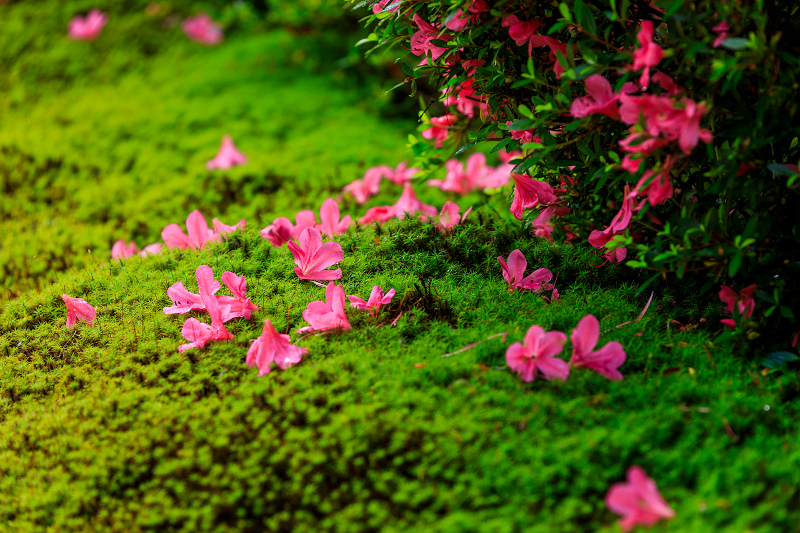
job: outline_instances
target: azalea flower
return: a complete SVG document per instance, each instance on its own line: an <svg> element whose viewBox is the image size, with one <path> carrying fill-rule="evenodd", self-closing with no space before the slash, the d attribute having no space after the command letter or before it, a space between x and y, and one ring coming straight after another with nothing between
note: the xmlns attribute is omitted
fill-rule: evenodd
<svg viewBox="0 0 800 533"><path fill-rule="evenodd" d="M205 218L199 210L193 210L187 218L186 223L188 234L187 236L178 225L173 223L165 227L161 234L166 245L171 248L191 249L201 249L209 242L215 242L221 240L222 235L233 231L237 228L244 229L245 223L244 219L233 226L224 225L216 218L212 221L214 225L215 229L209 229Z"/></svg>
<svg viewBox="0 0 800 533"><path fill-rule="evenodd" d="M595 371L603 376L616 381L624 379L618 368L626 361L626 355L620 343L615 341L608 342L601 350L593 351L599 340L599 321L592 315L586 315L578 324L577 328L572 330L570 337L573 345L573 351L570 364L576 367L584 367Z"/></svg>
<svg viewBox="0 0 800 533"><path fill-rule="evenodd" d="M96 316L96 312L95 308L83 299L70 297L66 294L62 294L62 298L65 304L67 311L67 318L66 325L68 329L72 329L79 319L90 326L94 326L94 320Z"/></svg>
<svg viewBox="0 0 800 533"><path fill-rule="evenodd" d="M201 265L196 271L196 276L198 283L200 299L211 319L211 325L202 323L194 318L190 318L185 321L182 330L182 335L191 343L179 345L179 353L195 347L202 347L209 341L231 340L233 337L224 326L224 320L221 307L218 298L213 295L220 288L219 284L214 278L212 269L207 265Z"/></svg>
<svg viewBox="0 0 800 533"><path fill-rule="evenodd" d="M325 295L326 301L313 301L308 304L306 309L302 314L303 317L311 326L298 329L298 333L302 333L330 329L341 328L345 331L352 329L346 315L344 306L345 296L343 287L332 281L327 285Z"/></svg>
<svg viewBox="0 0 800 533"><path fill-rule="evenodd" d="M246 281L244 276L238 276L231 272L226 271L220 278L235 296L215 296L222 286L215 280L212 269L207 265L201 265L195 272L200 294L195 294L188 291L182 282L175 283L166 291L174 305L163 308L164 314L184 314L193 310L207 310L208 299L213 297L219 310L220 319L223 323L237 317L243 317L249 320L252 312L259 308L246 297Z"/></svg>
<svg viewBox="0 0 800 533"><path fill-rule="evenodd" d="M370 310L373 316L377 316L380 307L384 305L388 305L392 300L395 293L395 289L390 289L385 295L383 289L379 286L374 286L370 294L369 298L366 302L361 298L354 295L347 295L347 298L353 308L363 310Z"/></svg>
<svg viewBox="0 0 800 533"><path fill-rule="evenodd" d="M207 45L216 45L223 41L224 36L220 25L216 23L206 14L199 14L196 16L185 19L182 23L182 29L189 39L196 42Z"/></svg>
<svg viewBox="0 0 800 533"><path fill-rule="evenodd" d="M622 207L604 230L593 230L590 234L588 241L594 248L602 248L616 236L622 233L629 226L634 210L638 210L641 206L635 208L635 198L636 194L631 192L629 184L624 186L624 199ZM610 251L606 254L606 258L613 263L617 263L623 260L626 256L626 248L620 248Z"/></svg>
<svg viewBox="0 0 800 533"><path fill-rule="evenodd" d="M396 184L401 185L411 180L412 176L421 170L419 168L409 167L405 161L399 163L395 169L386 165L382 165L370 168L365 173L362 179L355 180L343 188L343 192L349 192L355 197L357 204L362 204L370 197L378 193L380 185L381 179L385 177Z"/></svg>
<svg viewBox="0 0 800 533"><path fill-rule="evenodd" d="M509 30L509 35L515 42L516 46L524 46L527 42L529 53L529 58L532 54L532 48L545 46L559 42L550 37L541 35L536 33L543 23L541 20L525 21L521 21L514 15L507 15L502 22L502 27L507 27Z"/></svg>
<svg viewBox="0 0 800 533"><path fill-rule="evenodd" d="M323 244L320 232L312 227L305 228L299 239L299 245L291 241L286 244L294 257L296 266L294 270L300 279L319 280L330 280L339 279L343 276L341 269L331 270L323 270L345 259L340 243L334 242L328 242Z"/></svg>
<svg viewBox="0 0 800 533"><path fill-rule="evenodd" d="M542 268L536 270L528 276L524 278L524 272L527 267L527 260L518 248L509 254L507 263L502 257L498 257L498 261L501 265L503 278L508 282L508 290L530 290L534 292L539 292L543 289L548 290L554 288L549 282L553 276L552 272L548 269Z"/></svg>
<svg viewBox="0 0 800 533"><path fill-rule="evenodd" d="M431 44L431 40L438 40L446 42L452 39L452 35L442 34L438 28L422 19L416 12L413 16L413 20L419 29L410 38L411 51L414 55L421 56L426 56L420 63L419 66L427 64L427 55L429 51L434 61L445 53L447 49L443 47Z"/></svg>
<svg viewBox="0 0 800 533"><path fill-rule="evenodd" d="M439 214L439 230L446 232L453 229L456 225L460 224L465 220L472 210L472 206L469 207L463 215L460 215L460 207L452 201L446 201Z"/></svg>
<svg viewBox="0 0 800 533"><path fill-rule="evenodd" d="M309 210L304 210L297 213L295 217L296 224L292 225L291 221L285 217L279 217L270 225L259 231L261 237L269 240L274 247L279 247L292 239L298 239L305 228L315 226L316 222L316 217L313 211Z"/></svg>
<svg viewBox="0 0 800 533"><path fill-rule="evenodd" d="M718 47L724 43L727 38L729 29L730 29L726 19L710 29L718 34L712 44L714 48Z"/></svg>
<svg viewBox="0 0 800 533"><path fill-rule="evenodd" d="M216 170L214 169L225 170L237 166L243 165L248 162L248 158L241 152L237 149L230 135L225 135L222 139L219 151L215 157L206 163L207 170Z"/></svg>
<svg viewBox="0 0 800 533"><path fill-rule="evenodd" d="M414 167L408 167L407 161L401 161L394 170L390 167L386 166L376 167L381 169L383 177L398 185L402 185L411 180L414 174L418 173L421 169Z"/></svg>
<svg viewBox="0 0 800 533"><path fill-rule="evenodd" d="M439 212L435 207L421 202L416 195L411 182L406 182L403 187L403 191L397 202L391 206L378 206L369 209L364 216L357 220L362 225L373 222L377 222L381 224L393 218L404 219L406 215L412 215L420 212L426 217L430 217L435 215Z"/></svg>
<svg viewBox="0 0 800 533"><path fill-rule="evenodd" d="M490 112L486 95L477 95L473 87L474 80L469 79L462 84L454 87L445 87L442 91L445 97L442 103L446 106L451 106L455 105L458 111L471 118L476 115L476 110L484 116L488 116Z"/></svg>
<svg viewBox="0 0 800 533"><path fill-rule="evenodd" d="M614 92L609 81L599 73L586 78L585 85L587 96L578 98L573 101L571 106L570 113L574 118L580 118L595 114L600 114L605 115L615 120L620 120L618 104L619 95ZM630 92L636 88L629 85L624 90Z"/></svg>
<svg viewBox="0 0 800 533"><path fill-rule="evenodd" d="M518 141L520 145L534 142L538 143L542 142L541 138L535 134L533 129L528 129L526 130L517 131L513 130L509 130L512 138ZM514 122L510 120L506 122L507 127Z"/></svg>
<svg viewBox="0 0 800 533"><path fill-rule="evenodd" d="M432 117L430 120L431 127L427 129L423 130L421 134L423 138L433 141L436 148L440 148L449 135L449 127L455 124L456 120L456 116L452 114L447 114L440 117Z"/></svg>
<svg viewBox="0 0 800 533"><path fill-rule="evenodd" d="M270 320L266 319L263 324L262 334L255 340L248 350L246 358L246 366L255 366L259 369L258 376L263 376L269 373L272 362L283 370L301 361L303 355L307 354L308 350L290 344L290 336L285 334L279 334L275 329Z"/></svg>
<svg viewBox="0 0 800 533"><path fill-rule="evenodd" d="M753 297L757 289L757 285L753 284L741 290L741 292L737 292L730 287L725 285L721 285L721 289L719 293L719 297L726 305L725 311L733 314L735 306L739 315L747 319L751 317L755 307L755 302ZM731 319L724 319L720 322L727 327L732 329L736 328L735 320Z"/></svg>
<svg viewBox="0 0 800 533"><path fill-rule="evenodd" d="M391 13L396 12L399 8L403 0L378 0L372 7L373 14L377 14L383 12Z"/></svg>
<svg viewBox="0 0 800 533"><path fill-rule="evenodd" d="M537 180L526 175L512 173L511 176L515 183L514 196L510 209L511 213L518 219L522 219L525 209L533 207L542 204L551 204L558 200L554 193L552 186L543 181Z"/></svg>
<svg viewBox="0 0 800 533"><path fill-rule="evenodd" d="M658 171L652 170L646 171L634 189L634 194L639 194L643 193L647 195L647 201L652 205L658 205L672 197L673 191L673 187L669 179L669 176L672 164L671 158L669 155L666 162Z"/></svg>
<svg viewBox="0 0 800 533"><path fill-rule="evenodd" d="M570 212L570 208L565 206L557 206L553 205L547 207L539 213L536 218L531 222L534 229L533 233L538 237L544 238L550 242L553 242L552 234L554 227L550 221L555 216L562 217L566 215Z"/></svg>
<svg viewBox="0 0 800 533"><path fill-rule="evenodd" d="M77 16L72 18L68 26L68 33L70 38L74 40L93 40L99 35L102 29L107 24L108 15L96 9L92 9L85 17Z"/></svg>
<svg viewBox="0 0 800 533"><path fill-rule="evenodd" d="M561 359L554 357L563 350L563 346L566 340L566 335L559 331L545 332L543 328L537 325L532 325L529 329L524 339L524 344L516 342L509 346L506 352L506 361L508 366L521 377L524 382L534 382L537 373L548 380L560 379L565 382L569 374L569 365Z"/></svg>
<svg viewBox="0 0 800 533"><path fill-rule="evenodd" d="M605 501L608 508L613 512L623 516L619 523L623 531L628 532L635 526L641 524L649 527L663 519L672 519L676 514L666 503L659 492L655 482L638 466L631 466L627 472L627 483L618 483L613 485L607 493Z"/></svg>
<svg viewBox="0 0 800 533"><path fill-rule="evenodd" d="M459 194L467 194L473 190L485 188L484 181L492 169L486 165L486 156L481 153L472 153L464 164L455 159L447 160L446 167L447 172L444 180L429 180L428 185L447 191L455 192Z"/></svg>
<svg viewBox="0 0 800 533"><path fill-rule="evenodd" d="M642 21L640 29L637 35L641 48L634 51L632 70L639 70L644 69L640 78L639 84L642 89L648 89L650 78L650 67L657 66L663 55L663 49L653 42L654 28L652 21Z"/></svg>
<svg viewBox="0 0 800 533"><path fill-rule="evenodd" d="M121 259L130 257L136 254L138 250L134 242L132 241L126 245L124 240L120 240L116 241L112 247L111 254L111 259Z"/></svg>
<svg viewBox="0 0 800 533"><path fill-rule="evenodd" d="M338 204L334 198L327 198L322 204L320 211L320 217L321 223L317 224L316 228L327 235L332 238L336 234L344 233L348 230L351 223L351 217L349 214L340 220L340 213Z"/></svg>

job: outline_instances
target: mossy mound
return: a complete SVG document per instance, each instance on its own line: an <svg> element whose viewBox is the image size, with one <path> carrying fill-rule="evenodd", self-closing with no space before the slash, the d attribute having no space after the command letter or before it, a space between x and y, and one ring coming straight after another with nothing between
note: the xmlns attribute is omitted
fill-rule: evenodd
<svg viewBox="0 0 800 533"><path fill-rule="evenodd" d="M599 291L568 277L560 278L561 301L549 305L533 293L507 293L498 268L484 269L498 249L483 240L485 260L470 266L444 260L436 251L397 247L392 238L443 240L465 257L480 243L478 227L467 224L450 237L437 237L431 226L411 221L389 224L380 236L367 229L341 236L345 292L366 296L373 284L397 288L399 299L421 289L420 276L438 301L447 301L449 316L433 316L422 307L408 306L394 328L389 311L376 319L350 309L352 331L291 338L310 352L299 365L261 377L243 362L249 344L260 332L262 319L269 318L279 331L291 332L305 324L300 314L310 300L323 298L324 289L296 279L289 250L273 248L251 230L201 252L179 251L93 266L27 298L11 302L0 318L0 375L4 376L0 400L0 521L13 531L263 531L268 530L615 531L614 517L602 503L607 490L635 463L644 467L678 516L655 530L708 531L788 531L796 523L798 503L797 378L754 376L704 336L664 329L670 301L659 298L640 322L615 328L638 315L646 299L610 279ZM524 386L504 365L505 347L521 339L531 323L568 332L588 312L601 318L601 343L617 339L628 353L623 382L611 382L589 371L574 370L567 383L541 381ZM179 280L194 289L194 270L201 264L247 276L248 294L261 308L250 321L238 319L228 325L236 339L178 354L183 317L163 314L168 286ZM84 297L98 308L97 326L66 330L61 293ZM558 261L589 268L587 256L539 244L523 249L536 264L558 270Z"/></svg>

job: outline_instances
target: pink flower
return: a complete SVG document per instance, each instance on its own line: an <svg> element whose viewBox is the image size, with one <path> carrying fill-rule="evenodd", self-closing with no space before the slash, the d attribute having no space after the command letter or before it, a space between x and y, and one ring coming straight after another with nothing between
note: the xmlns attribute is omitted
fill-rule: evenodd
<svg viewBox="0 0 800 533"><path fill-rule="evenodd" d="M412 176L420 171L420 169L415 167L408 167L407 161L401 161L394 170L387 166L378 167L384 169L382 176L398 185L402 185L411 180Z"/></svg>
<svg viewBox="0 0 800 533"><path fill-rule="evenodd" d="M116 241L112 247L111 254L111 259L121 259L131 257L137 253L137 247L133 241L126 245L124 241L120 239L121 240Z"/></svg>
<svg viewBox="0 0 800 533"><path fill-rule="evenodd" d="M642 21L640 30L637 36L641 47L634 52L632 70L639 70L644 69L640 79L639 84L642 89L646 89L649 85L650 75L650 67L657 66L663 55L663 49L653 42L654 30L652 21Z"/></svg>
<svg viewBox="0 0 800 533"><path fill-rule="evenodd" d="M70 22L68 26L68 33L71 39L76 40L92 40L97 37L107 22L108 15L96 9L92 9L85 17L75 16Z"/></svg>
<svg viewBox="0 0 800 533"><path fill-rule="evenodd" d="M555 203L558 199L555 195L552 187L543 181L537 180L526 175L512 173L511 176L515 183L514 196L510 209L511 213L518 219L522 219L524 210L542 204L548 204Z"/></svg>
<svg viewBox="0 0 800 533"><path fill-rule="evenodd" d="M575 99L572 103L570 113L573 117L580 118L595 114L603 114L615 120L620 120L619 110L617 102L619 97L613 90L610 83L606 78L599 74L595 74L586 78L585 85L587 96Z"/></svg>
<svg viewBox="0 0 800 533"><path fill-rule="evenodd" d="M380 307L384 305L388 305L392 300L395 293L395 289L389 290L385 295L383 289L379 286L374 286L370 294L369 298L366 302L361 298L354 295L347 295L347 298L353 308L363 310L370 310L373 316L377 316Z"/></svg>
<svg viewBox="0 0 800 533"><path fill-rule="evenodd" d="M255 366L259 368L258 377L263 376L269 373L273 362L280 368L284 370L290 366L299 362L308 350L290 344L290 336L285 334L279 334L275 329L270 320L266 319L263 324L262 334L255 340L248 350L246 358L246 366Z"/></svg>
<svg viewBox="0 0 800 533"><path fill-rule="evenodd" d="M220 315L220 319L223 323L237 317L243 317L249 320L252 312L259 308L246 297L246 282L244 275L240 277L231 272L226 271L220 278L235 296L215 296L221 287L219 282L215 281L212 269L207 265L201 265L196 271L195 275L197 280L200 294L195 294L188 291L182 282L175 283L166 291L174 305L163 308L164 314L184 314L193 310L207 310L208 301L209 297L214 299Z"/></svg>
<svg viewBox="0 0 800 533"><path fill-rule="evenodd" d="M544 267L536 270L526 277L524 277L524 272L527 267L527 260L518 248L509 254L507 263L501 256L497 258L501 265L503 278L508 282L508 290L530 290L534 292L539 292L543 289L548 290L553 288L553 285L549 283L553 276L552 272Z"/></svg>
<svg viewBox="0 0 800 533"><path fill-rule="evenodd" d="M232 139L229 135L225 135L222 139L220 148L216 156L206 163L207 170L216 170L214 169L225 170L237 166L243 165L248 162L248 158L241 152L235 146Z"/></svg>
<svg viewBox="0 0 800 533"><path fill-rule="evenodd" d="M395 217L395 214L393 206L378 206L368 209L364 216L357 220L360 225L368 224L371 222L375 222L379 224L382 224Z"/></svg>
<svg viewBox="0 0 800 533"><path fill-rule="evenodd" d="M724 43L727 38L729 29L730 29L726 19L724 20L717 25L711 28L712 31L718 34L712 44L714 48L718 47Z"/></svg>
<svg viewBox="0 0 800 533"><path fill-rule="evenodd" d="M528 129L519 131L509 130L513 139L517 140L520 144L520 145L534 142L538 143L542 142L540 137L534 133L534 129ZM514 121L506 121L506 126L511 125Z"/></svg>
<svg viewBox="0 0 800 533"><path fill-rule="evenodd" d="M66 325L68 329L72 329L79 319L88 325L93 326L96 315L96 311L94 307L86 302L84 299L71 297L65 294L62 294L62 298L65 304L67 311L67 320Z"/></svg>
<svg viewBox="0 0 800 533"><path fill-rule="evenodd" d="M422 203L418 198L415 193L411 182L408 182L403 185L403 191L397 202L392 207L395 218L402 219L407 215L412 215L419 212L429 217L435 215L439 212L434 206Z"/></svg>
<svg viewBox="0 0 800 533"><path fill-rule="evenodd" d="M681 117L683 120L679 127L679 135L678 140L680 148L688 156L701 139L706 145L713 140L713 136L710 131L699 127L700 120L707 110L707 106L703 103L697 104L693 101L688 99L684 99L685 107Z"/></svg>
<svg viewBox="0 0 800 533"><path fill-rule="evenodd" d="M484 188L484 181L491 169L486 164L486 156L481 153L474 153L467 158L466 166L454 158L446 162L446 166L447 172L444 180L429 180L427 185L439 188L444 191L448 191L455 192L459 194L467 194L474 190Z"/></svg>
<svg viewBox="0 0 800 533"><path fill-rule="evenodd" d="M535 34L543 23L541 20L525 21L519 21L515 15L507 15L502 22L502 26L509 28L509 35L515 42L516 46L522 46L528 43L529 57L532 55L532 48L545 46L558 42L551 37Z"/></svg>
<svg viewBox="0 0 800 533"><path fill-rule="evenodd" d="M651 526L660 520L673 518L676 514L666 503L660 494L654 481L647 476L639 466L631 466L627 472L627 483L617 483L611 487L605 499L607 507L613 512L623 516L619 523L623 531L627 532L637 525Z"/></svg>
<svg viewBox="0 0 800 533"><path fill-rule="evenodd" d="M220 279L228 288L233 293L233 297L229 296L217 296L224 323L234 318L241 317L249 320L253 311L260 309L254 304L250 300L246 295L246 281L244 276L237 276L233 272L227 271L222 274Z"/></svg>
<svg viewBox="0 0 800 533"><path fill-rule="evenodd" d="M615 341L607 343L604 347L597 351L593 351L599 340L599 322L593 315L586 315L578 324L577 328L572 330L570 337L573 345L573 351L570 363L576 367L584 367L594 371L611 380L622 380L623 376L617 369L626 361L626 355L620 343Z"/></svg>
<svg viewBox="0 0 800 533"><path fill-rule="evenodd" d="M261 237L267 239L275 247L279 247L292 239L292 233L294 227L289 219L285 217L279 217L270 225L259 231L261 236Z"/></svg>
<svg viewBox="0 0 800 533"><path fill-rule="evenodd" d="M734 306L736 307L737 313L747 319L751 317L755 307L755 302L753 297L757 289L757 285L753 284L741 290L741 292L737 292L730 287L725 285L721 285L721 289L719 293L719 297L722 302L726 304L725 311L730 313L734 313ZM727 327L734 329L737 327L734 319L724 319L720 321Z"/></svg>
<svg viewBox="0 0 800 533"><path fill-rule="evenodd" d="M396 12L399 8L403 0L378 0L372 7L373 14L377 14L383 12L391 13Z"/></svg>
<svg viewBox="0 0 800 533"><path fill-rule="evenodd" d="M622 207L604 230L593 230L588 238L588 242L595 248L602 248L617 235L622 233L629 226L633 213L637 208L634 207L635 199L635 194L632 194L629 185L625 185L624 192L624 198ZM624 259L625 255L624 253L619 260Z"/></svg>
<svg viewBox="0 0 800 533"><path fill-rule="evenodd" d="M472 206L469 207L463 215L460 215L460 207L452 201L446 201L439 214L439 229L445 232L453 229L456 225L460 224L465 220L472 210Z"/></svg>
<svg viewBox="0 0 800 533"><path fill-rule="evenodd" d="M321 223L316 226L317 229L331 238L336 234L344 233L348 230L351 223L351 217L349 214L340 220L340 213L338 204L334 198L327 198L323 203L320 210L320 217Z"/></svg>
<svg viewBox="0 0 800 533"><path fill-rule="evenodd" d="M346 315L344 306L345 296L343 287L331 281L326 288L325 297L327 301L313 301L308 304L306 310L302 312L303 317L310 325L309 327L299 328L298 333L330 329L341 328L345 331L352 329Z"/></svg>
<svg viewBox="0 0 800 533"><path fill-rule="evenodd" d="M319 280L330 280L339 279L343 276L341 269L331 270L323 270L345 259L340 243L334 242L328 242L323 244L320 232L312 227L307 227L300 236L299 245L291 241L286 244L294 257L296 266L294 270L300 279Z"/></svg>
<svg viewBox="0 0 800 533"><path fill-rule="evenodd" d="M209 229L205 218L199 210L193 210L187 218L186 223L188 234L187 236L177 224L171 224L165 227L161 234L166 245L171 248L191 249L200 249L204 247L206 243L220 241L222 235L233 231L237 228L244 229L245 223L244 218L234 226L229 226L222 223L217 219L213 219L214 229Z"/></svg>
<svg viewBox="0 0 800 533"><path fill-rule="evenodd" d="M182 330L182 335L191 343L179 345L179 352L198 347L202 347L209 341L231 340L233 336L225 329L222 311L218 299L214 294L219 288L219 283L214 279L212 269L207 265L201 265L196 271L200 295L200 300L211 319L211 325L202 323L194 318L190 318L185 321Z"/></svg>
<svg viewBox="0 0 800 533"><path fill-rule="evenodd" d="M207 45L215 45L221 43L224 37L220 25L216 23L206 14L201 14L185 19L182 23L182 29L189 39L196 42Z"/></svg>
<svg viewBox="0 0 800 533"><path fill-rule="evenodd" d="M649 203L654 206L664 202L672 196L673 192L673 187L669 179L671 168L673 163L672 156L667 156L666 160L662 166L658 171L652 170L646 171L641 178L634 189L633 194L639 194L643 193L647 195Z"/></svg>
<svg viewBox="0 0 800 533"><path fill-rule="evenodd" d="M566 335L559 331L545 332L543 328L537 325L532 325L529 329L524 339L524 344L516 342L509 346L506 352L506 361L508 366L521 377L524 382L534 382L537 373L548 380L560 379L565 382L569 374L569 365L561 359L554 357L563 350L563 346L566 340Z"/></svg>
<svg viewBox="0 0 800 533"><path fill-rule="evenodd" d="M446 48L431 44L431 40L438 40L446 42L452 39L452 36L447 34L441 34L440 30L433 25L423 20L416 12L413 16L413 20L419 29L410 38L411 52L415 55L419 56L421 55L426 56L419 65L423 65L427 63L427 55L429 51L434 60L438 59L446 52Z"/></svg>
<svg viewBox="0 0 800 533"><path fill-rule="evenodd" d="M534 234L553 243L553 239L551 235L554 228L550 221L555 216L561 217L566 215L570 212L570 208L565 206L557 206L553 205L547 207L539 213L536 218L531 222L534 229Z"/></svg>
<svg viewBox="0 0 800 533"><path fill-rule="evenodd" d="M433 141L436 148L440 148L449 135L449 127L455 124L456 120L456 116L452 114L447 114L440 117L434 117L430 119L431 128L423 130L421 134L423 138Z"/></svg>

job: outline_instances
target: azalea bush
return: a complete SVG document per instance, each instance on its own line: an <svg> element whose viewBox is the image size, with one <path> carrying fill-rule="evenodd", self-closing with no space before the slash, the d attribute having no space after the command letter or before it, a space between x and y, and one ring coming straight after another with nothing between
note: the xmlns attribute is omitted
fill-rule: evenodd
<svg viewBox="0 0 800 533"><path fill-rule="evenodd" d="M472 147L487 146L490 152L520 150L512 162L515 187L512 211L537 236L596 248L599 263L620 263L648 271L641 289L663 276L697 282L735 334L754 338L759 328L781 332L775 341L787 347L798 326L793 308L800 306L800 288L788 282L800 268L800 234L797 223L800 206L798 84L800 77L798 6L795 2L745 2L661 0L578 0L537 2L465 0L369 2L370 44L393 49L406 74L405 85L424 94L421 134L411 139L418 166L432 173L450 157Z"/></svg>

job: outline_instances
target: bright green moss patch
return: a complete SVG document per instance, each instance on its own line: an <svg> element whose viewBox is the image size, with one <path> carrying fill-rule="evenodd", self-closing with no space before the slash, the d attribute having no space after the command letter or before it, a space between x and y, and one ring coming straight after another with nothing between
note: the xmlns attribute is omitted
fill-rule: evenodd
<svg viewBox="0 0 800 533"><path fill-rule="evenodd" d="M292 338L310 352L299 365L261 378L243 362L249 342L260 333L262 319L270 318L278 330L291 332L305 324L300 315L308 301L323 298L324 288L295 279L289 250L272 248L252 231L202 252L175 252L94 266L24 300L11 301L1 319L0 471L2 520L13 530L156 530L249 531L297 529L389 530L614 531L614 517L602 504L606 491L634 463L646 468L678 516L660 529L703 531L734 530L783 531L791 526L798 500L796 401L800 385L794 376L756 376L703 335L666 331L658 298L641 322L616 329L615 325L638 316L646 298L612 282L592 292L578 280L561 277L561 302L547 305L535 294L508 293L498 271L452 264L442 270L435 250L404 251L392 246L389 233L419 239L429 228L410 222L388 225L380 238L368 230L342 236L345 292L365 296L373 284L397 288L399 299L417 290L422 275L450 308L450 322L411 306L393 327L349 309L353 331ZM504 365L505 347L521 338L532 323L569 332L587 312L601 318L601 344L616 339L626 348L625 381L613 383L589 371L574 370L568 381L522 384ZM218 277L226 269L248 277L248 294L261 308L252 321L237 319L227 324L235 339L178 354L182 317L163 315L167 287L178 280L195 289L194 269L208 263ZM84 297L98 308L97 326L66 329L61 293ZM469 253L469 246L458 242L479 229L468 224L448 239L455 253ZM586 257L561 248L565 261L585 265ZM479 341L476 347L442 357Z"/></svg>

